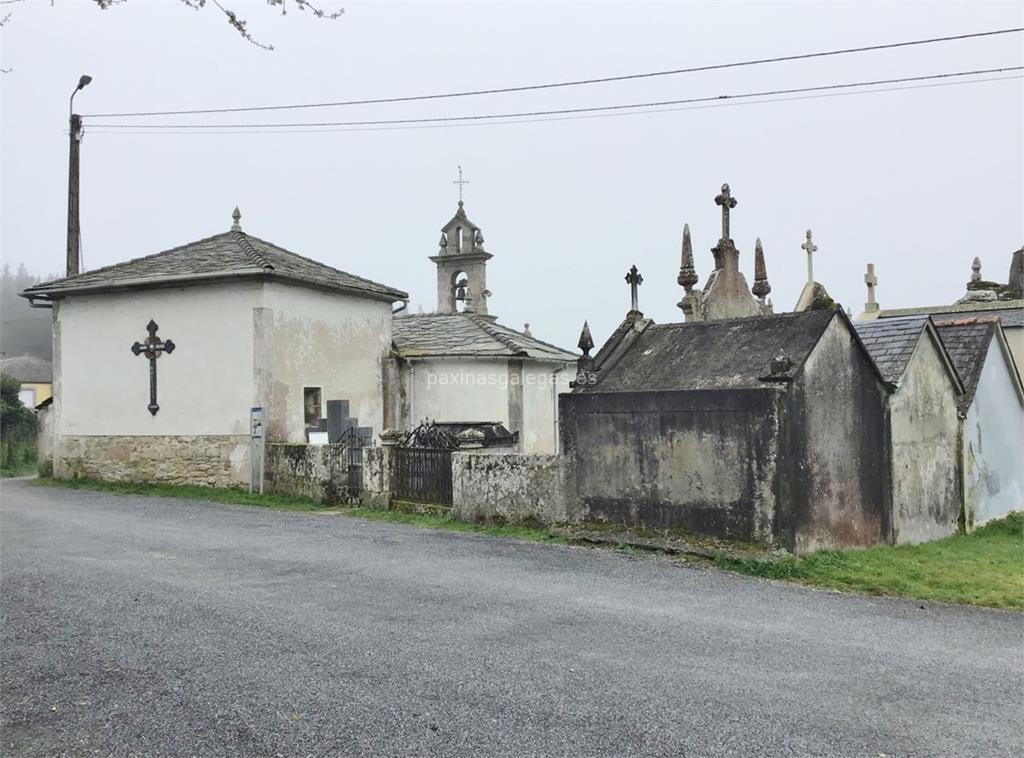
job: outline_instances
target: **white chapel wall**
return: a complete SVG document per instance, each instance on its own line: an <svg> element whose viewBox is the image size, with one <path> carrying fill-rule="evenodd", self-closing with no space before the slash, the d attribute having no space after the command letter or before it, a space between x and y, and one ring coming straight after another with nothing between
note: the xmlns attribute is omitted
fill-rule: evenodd
<svg viewBox="0 0 1024 758"><path fill-rule="evenodd" d="M269 369L259 390L259 402L266 406L268 435L273 441L305 442L303 386L322 387L322 416L326 417L326 403L330 400L349 400L350 415L356 417L362 426L371 426L377 435L383 430L383 366L391 347L391 306L388 302L272 282L266 284L262 306L270 319L263 323L270 333L256 338L263 343L255 369L258 375L268 367L258 364L269 362Z"/></svg>
<svg viewBox="0 0 1024 758"><path fill-rule="evenodd" d="M523 429L521 435L521 450L525 453L557 453L556 419L557 415L557 394L568 392L569 372L556 364L528 362L523 366Z"/></svg>
<svg viewBox="0 0 1024 758"><path fill-rule="evenodd" d="M247 434L253 390L252 312L260 297L259 285L234 283L67 297L58 303L57 326L60 373L57 422L57 435L107 436ZM175 352L157 359L157 401L161 409L153 416L149 411L149 360L130 351L133 343L147 338L146 326L151 318L159 325L159 338L174 340Z"/></svg>
<svg viewBox="0 0 1024 758"><path fill-rule="evenodd" d="M402 372L405 385L405 424L412 429L426 419L437 421L487 421L509 424L508 393L509 372L507 359L446 358L417 360L411 361Z"/></svg>
<svg viewBox="0 0 1024 758"><path fill-rule="evenodd" d="M990 342L975 396L964 423L965 486L966 506L976 525L1024 507L1024 410L1010 373L1011 369L996 338Z"/></svg>

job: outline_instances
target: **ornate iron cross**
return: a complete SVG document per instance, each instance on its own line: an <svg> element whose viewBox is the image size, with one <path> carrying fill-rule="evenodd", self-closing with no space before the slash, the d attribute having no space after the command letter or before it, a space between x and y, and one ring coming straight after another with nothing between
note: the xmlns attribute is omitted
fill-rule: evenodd
<svg viewBox="0 0 1024 758"><path fill-rule="evenodd" d="M730 210L736 206L738 201L731 196L730 188L728 184L722 184L721 193L715 197L715 203L722 207L722 239L730 239Z"/></svg>
<svg viewBox="0 0 1024 758"><path fill-rule="evenodd" d="M625 281L630 284L631 292L631 311L639 311L638 304L638 286L642 284L643 278L634 264L625 277Z"/></svg>
<svg viewBox="0 0 1024 758"><path fill-rule="evenodd" d="M152 318L146 327L149 335L144 343L136 342L132 345L131 350L136 356L143 354L149 361L150 395L150 402L147 408L154 417L160 408L157 402L157 380L156 361L162 353L171 354L176 347L172 340L161 341L157 336L158 326Z"/></svg>

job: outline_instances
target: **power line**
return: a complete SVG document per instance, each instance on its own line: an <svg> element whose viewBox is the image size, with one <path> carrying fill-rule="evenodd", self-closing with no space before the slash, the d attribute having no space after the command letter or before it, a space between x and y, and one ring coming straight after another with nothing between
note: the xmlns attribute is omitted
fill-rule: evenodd
<svg viewBox="0 0 1024 758"><path fill-rule="evenodd" d="M722 102L638 111L575 115L507 121L474 122L422 125L335 128L265 129L251 129L240 131L144 131L145 126L139 125L132 130L102 131L89 131L95 135L200 136L219 135L266 134L296 134L383 131L397 131L499 125L527 124L560 121L646 115L715 108L744 106L874 94L967 85L981 83L1023 79L1024 75L984 78L965 81L946 81L923 84L891 87L859 91L845 91L755 100Z"/></svg>
<svg viewBox="0 0 1024 758"><path fill-rule="evenodd" d="M1006 67L877 80L772 90L731 95L726 94L664 101L494 114L480 114L464 116L449 116L401 119L388 119L336 122L312 122L253 124L94 124L93 129L135 129L144 128L154 130L269 129L410 125L454 123L507 119L586 114L617 111L633 111L670 106L799 94L915 82L930 81L960 77L1024 70L1024 66Z"/></svg>
<svg viewBox="0 0 1024 758"><path fill-rule="evenodd" d="M307 109L419 101L521 92L581 86L701 72L858 53L994 36L1022 32L1024 27L1019 27L956 35L808 53L652 72L521 86L421 95L316 103L180 110L87 114L83 118L136 117L174 115L187 115Z"/></svg>

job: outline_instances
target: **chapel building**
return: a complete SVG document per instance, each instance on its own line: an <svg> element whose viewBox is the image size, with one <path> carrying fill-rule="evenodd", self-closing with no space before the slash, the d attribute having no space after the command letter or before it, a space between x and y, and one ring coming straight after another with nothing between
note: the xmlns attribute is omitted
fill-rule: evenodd
<svg viewBox="0 0 1024 758"><path fill-rule="evenodd" d="M431 257L437 273L437 309L429 314L398 313L393 320L393 349L397 376L394 383L394 427L407 432L426 422L471 425L501 424L518 439L517 450L528 453L554 453L558 444L557 395L568 390L576 355L532 336L527 327L520 331L500 324L489 311L490 291L487 287L487 262L494 256L485 249L482 230L467 217L461 199L454 215L442 228L437 254Z"/></svg>

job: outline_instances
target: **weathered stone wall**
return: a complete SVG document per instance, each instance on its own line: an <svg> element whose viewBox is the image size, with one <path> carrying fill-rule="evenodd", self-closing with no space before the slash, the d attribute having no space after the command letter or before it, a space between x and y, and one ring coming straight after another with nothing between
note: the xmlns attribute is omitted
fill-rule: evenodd
<svg viewBox="0 0 1024 758"><path fill-rule="evenodd" d="M392 448L385 446L379 447L367 447L363 449L363 489L360 503L365 507L387 510L390 505L390 459Z"/></svg>
<svg viewBox="0 0 1024 758"><path fill-rule="evenodd" d="M331 503L343 501L347 495L349 464L349 447L340 444L322 445L271 443L266 445L265 480L265 489L270 492L308 497L320 502Z"/></svg>
<svg viewBox="0 0 1024 758"><path fill-rule="evenodd" d="M655 528L682 528L699 535L771 544L776 503L779 422L776 404L780 391L767 387L763 389L569 394L559 397L567 480L576 485L573 495L581 500L584 518Z"/></svg>
<svg viewBox="0 0 1024 758"><path fill-rule="evenodd" d="M780 506L776 532L780 543L800 554L824 548L876 545L891 540L891 492L888 444L887 391L844 320L837 315L818 341L787 397L783 434L784 465L780 477Z"/></svg>
<svg viewBox="0 0 1024 758"><path fill-rule="evenodd" d="M902 385L889 397L891 433L892 479L892 527L894 544L916 543L948 536L957 530L961 503L958 464L958 440L959 422L957 412L958 392L949 375L938 348L926 331L922 336L904 373Z"/></svg>
<svg viewBox="0 0 1024 758"><path fill-rule="evenodd" d="M546 524L556 524L579 520L581 510L567 487L565 460L559 456L531 454L494 454L470 452L455 452L452 456L453 512L457 518L472 521L490 521L495 519L508 522L534 521Z"/></svg>
<svg viewBox="0 0 1024 758"><path fill-rule="evenodd" d="M77 436L63 435L55 440L53 465L55 478L93 478L111 481L134 481L211 486L236 487L249 484L249 435L155 436Z"/></svg>
<svg viewBox="0 0 1024 758"><path fill-rule="evenodd" d="M36 443L38 472L42 476L53 476L53 456L55 424L54 420L53 405L51 404L37 411L36 417L37 433Z"/></svg>

